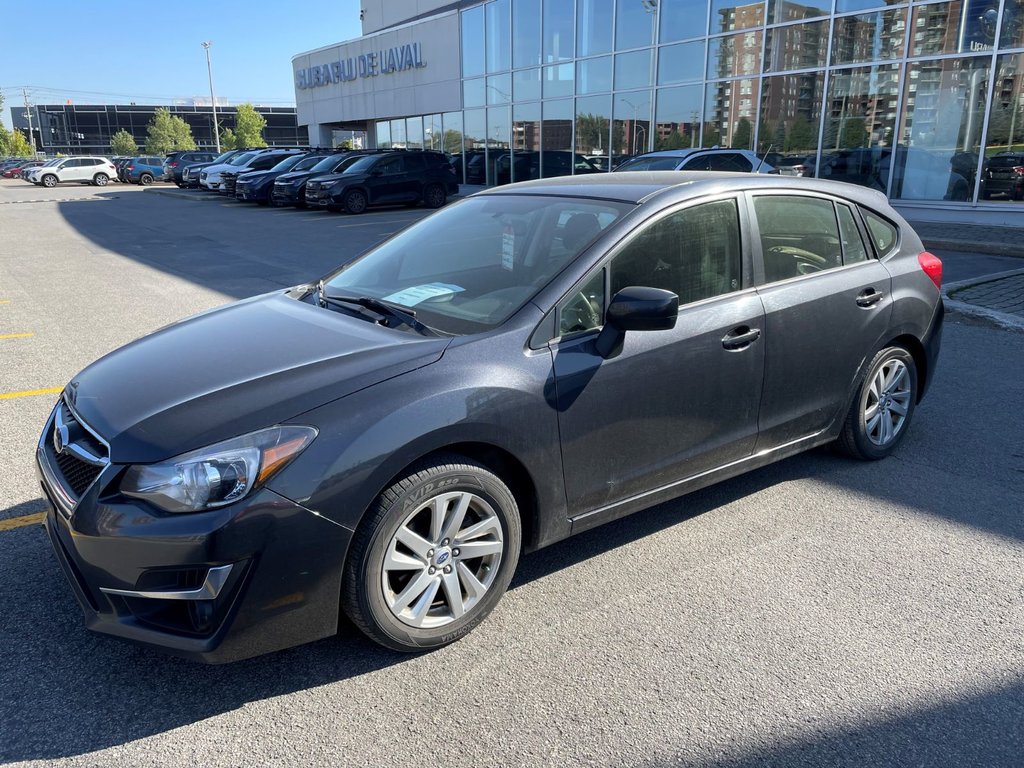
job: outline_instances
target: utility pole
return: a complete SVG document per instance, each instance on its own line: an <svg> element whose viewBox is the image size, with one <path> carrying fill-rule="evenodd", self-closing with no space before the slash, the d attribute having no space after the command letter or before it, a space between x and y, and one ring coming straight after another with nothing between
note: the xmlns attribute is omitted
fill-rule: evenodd
<svg viewBox="0 0 1024 768"><path fill-rule="evenodd" d="M212 40L200 43L206 52L211 99L212 112L216 150L219 155L221 151L219 133L219 126L217 122L216 101L214 91L212 76L212 67L209 50L212 45Z"/></svg>
<svg viewBox="0 0 1024 768"><path fill-rule="evenodd" d="M26 112L25 114L29 127L29 141L31 148L33 157L36 157L36 147L33 133L31 107L28 96L27 89L22 88Z"/></svg>

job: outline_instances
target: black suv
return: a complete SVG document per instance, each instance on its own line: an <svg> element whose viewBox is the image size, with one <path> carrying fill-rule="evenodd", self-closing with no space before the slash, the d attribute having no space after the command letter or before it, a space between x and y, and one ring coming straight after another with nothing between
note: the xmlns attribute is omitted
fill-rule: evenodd
<svg viewBox="0 0 1024 768"><path fill-rule="evenodd" d="M238 177L235 183L235 198L240 201L253 201L265 206L269 203L276 179L285 174L292 172L298 173L309 170L322 161L332 150L314 150L306 154L295 155L280 159L278 163L268 170L255 170L244 173Z"/></svg>
<svg viewBox="0 0 1024 768"><path fill-rule="evenodd" d="M234 197L237 179L244 174L257 171L265 171L269 170L290 157L301 157L306 151L297 149L283 149L279 150L271 148L257 154L242 165L234 169L221 172L221 187L217 190L219 194Z"/></svg>
<svg viewBox="0 0 1024 768"><path fill-rule="evenodd" d="M459 185L447 157L440 152L424 151L399 151L380 155L370 155L359 158L340 173L315 177L308 182L306 192L307 204L342 210L353 215L364 212L368 206L382 204L405 204L414 205L422 201L429 208L441 208L446 202L449 194L457 194Z"/></svg>
<svg viewBox="0 0 1024 768"><path fill-rule="evenodd" d="M174 180L180 187L189 188L198 188L201 170L212 165L224 163L247 150L237 149L235 150L228 150L217 156L203 162L180 164L174 170Z"/></svg>
<svg viewBox="0 0 1024 768"><path fill-rule="evenodd" d="M185 168L190 165L209 162L217 158L217 153L208 151L175 151L167 155L163 162L164 180L174 182L177 186L182 187L183 183L182 175Z"/></svg>
<svg viewBox="0 0 1024 768"><path fill-rule="evenodd" d="M981 199L989 199L995 194L1005 194L1013 200L1018 201L1024 198L1024 153L1015 153L1008 152L994 155L985 162L981 187Z"/></svg>
<svg viewBox="0 0 1024 768"><path fill-rule="evenodd" d="M372 153L377 150L336 151L325 157L311 168L299 170L295 169L278 177L274 182L271 194L271 205L278 206L292 205L301 208L306 207L306 187L309 179L327 174L335 174L339 172L363 155Z"/></svg>

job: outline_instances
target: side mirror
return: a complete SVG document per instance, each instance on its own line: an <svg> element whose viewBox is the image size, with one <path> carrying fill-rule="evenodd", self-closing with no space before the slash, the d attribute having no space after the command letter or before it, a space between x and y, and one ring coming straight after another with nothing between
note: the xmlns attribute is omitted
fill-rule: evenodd
<svg viewBox="0 0 1024 768"><path fill-rule="evenodd" d="M596 350L602 357L607 358L620 347L626 331L643 331L666 330L674 328L678 315L678 296L670 291L650 287L628 286L615 294L607 310L604 327L596 340Z"/></svg>

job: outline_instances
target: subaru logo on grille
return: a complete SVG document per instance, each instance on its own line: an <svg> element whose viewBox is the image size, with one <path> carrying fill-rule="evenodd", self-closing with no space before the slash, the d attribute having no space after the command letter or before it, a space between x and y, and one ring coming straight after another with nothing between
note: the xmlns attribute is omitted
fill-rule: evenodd
<svg viewBox="0 0 1024 768"><path fill-rule="evenodd" d="M55 452L59 455L63 453L67 446L70 440L69 430L66 425L59 423L55 425L53 435L53 445Z"/></svg>

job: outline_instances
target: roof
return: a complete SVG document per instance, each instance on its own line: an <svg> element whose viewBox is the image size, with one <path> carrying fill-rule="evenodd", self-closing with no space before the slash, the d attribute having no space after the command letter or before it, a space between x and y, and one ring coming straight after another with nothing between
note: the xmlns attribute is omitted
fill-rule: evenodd
<svg viewBox="0 0 1024 768"><path fill-rule="evenodd" d="M882 193L862 186L841 182L801 177L766 174L695 171L632 171L566 176L535 180L490 188L476 194L483 196L520 194L596 198L639 204L674 191L674 197L682 198L745 189L786 189L816 191L840 196L874 206L888 205Z"/></svg>

